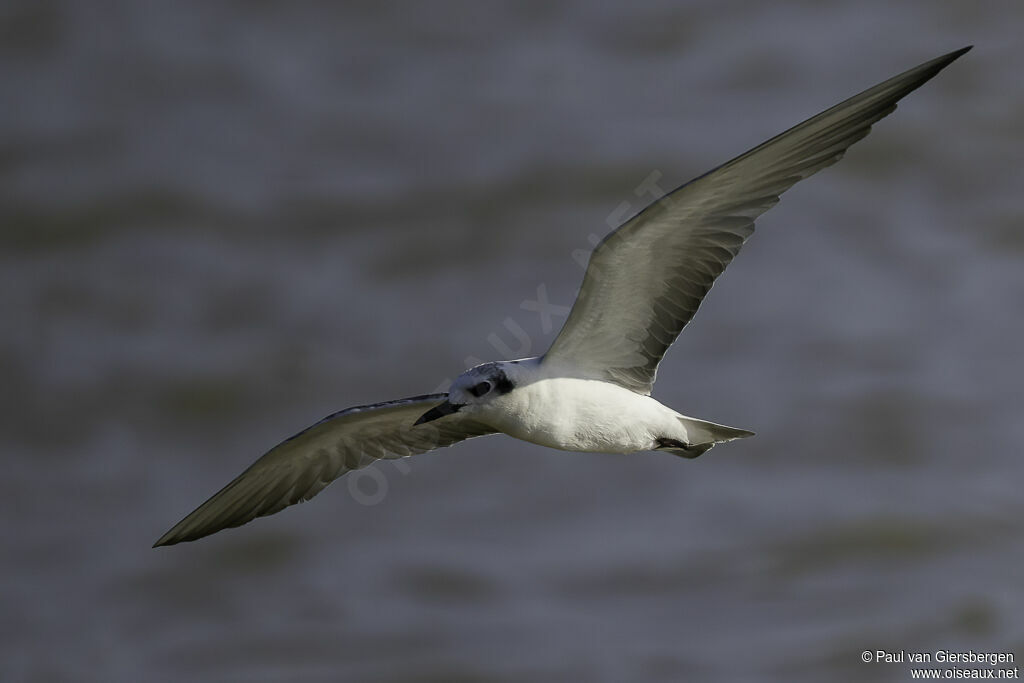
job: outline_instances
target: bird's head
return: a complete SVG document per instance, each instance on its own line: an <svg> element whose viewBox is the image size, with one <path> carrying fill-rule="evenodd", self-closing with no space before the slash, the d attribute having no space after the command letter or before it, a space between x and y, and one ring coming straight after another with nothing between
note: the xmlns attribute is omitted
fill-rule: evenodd
<svg viewBox="0 0 1024 683"><path fill-rule="evenodd" d="M416 425L426 423L463 410L467 412L477 412L489 405L496 399L507 394L515 388L512 368L513 362L490 362L469 369L455 380L449 390L447 399L424 414L416 421Z"/></svg>

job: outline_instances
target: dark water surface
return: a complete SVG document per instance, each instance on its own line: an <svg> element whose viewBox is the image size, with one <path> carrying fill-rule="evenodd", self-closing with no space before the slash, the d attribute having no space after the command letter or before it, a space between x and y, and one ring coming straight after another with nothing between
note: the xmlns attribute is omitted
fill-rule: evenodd
<svg viewBox="0 0 1024 683"><path fill-rule="evenodd" d="M909 665L861 663L863 649L1024 651L1024 391L1023 45L1024 3L730 2L444 4L200 3L22 1L0 7L0 267L3 477L0 678L6 681L734 681L909 680ZM839 165L798 186L771 212L664 363L655 395L683 412L758 432L692 463L660 454L625 456L562 454L497 436L377 468L377 474L340 481L311 503L195 544L150 550L161 533L274 443L330 412L351 405L433 391L473 360L543 353L563 319L534 312L539 297L568 306L581 279L578 253L641 204L645 178L668 189L859 90L927 59L972 42L977 48L909 98Z"/></svg>

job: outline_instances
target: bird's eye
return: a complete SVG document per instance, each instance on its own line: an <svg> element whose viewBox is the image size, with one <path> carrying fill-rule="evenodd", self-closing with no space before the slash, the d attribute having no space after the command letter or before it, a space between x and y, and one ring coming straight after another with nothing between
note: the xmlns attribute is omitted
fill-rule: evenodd
<svg viewBox="0 0 1024 683"><path fill-rule="evenodd" d="M469 392L476 397L480 397L488 393L491 389L491 385L488 381L483 381L469 388Z"/></svg>

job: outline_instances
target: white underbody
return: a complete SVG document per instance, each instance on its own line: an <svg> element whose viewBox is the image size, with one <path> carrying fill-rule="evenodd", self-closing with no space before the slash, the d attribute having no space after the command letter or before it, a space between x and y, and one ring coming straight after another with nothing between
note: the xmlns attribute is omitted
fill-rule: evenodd
<svg viewBox="0 0 1024 683"><path fill-rule="evenodd" d="M541 445L562 450L613 453L628 453L656 448L658 438L669 438L687 442L687 435L677 413L652 398L604 381L563 377L538 380L520 385L512 392L494 399L478 417L495 428L513 437Z"/></svg>

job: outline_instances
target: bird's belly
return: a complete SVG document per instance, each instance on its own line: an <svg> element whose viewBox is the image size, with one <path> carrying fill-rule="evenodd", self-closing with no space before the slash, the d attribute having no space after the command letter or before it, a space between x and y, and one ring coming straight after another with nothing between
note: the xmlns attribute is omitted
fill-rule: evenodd
<svg viewBox="0 0 1024 683"><path fill-rule="evenodd" d="M651 449L657 432L672 412L656 401L615 385L593 380L560 378L536 382L519 388L512 392L499 420L494 426L510 436L541 445L562 450L613 453L627 453Z"/></svg>

